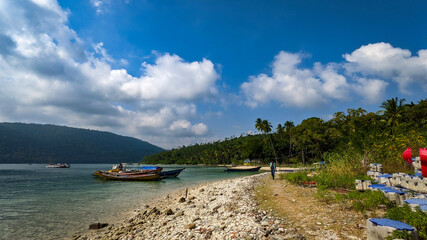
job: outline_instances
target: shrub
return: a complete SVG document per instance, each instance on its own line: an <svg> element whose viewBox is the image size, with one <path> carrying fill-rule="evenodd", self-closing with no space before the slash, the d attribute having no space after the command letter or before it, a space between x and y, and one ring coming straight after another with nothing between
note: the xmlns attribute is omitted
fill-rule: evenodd
<svg viewBox="0 0 427 240"><path fill-rule="evenodd" d="M355 191L351 191L347 194L348 198L352 200L352 208L356 210L357 211L366 212L364 211L369 211L377 209L379 205L385 205L388 207L392 207L394 204L387 199L381 191L369 191L363 192Z"/></svg>
<svg viewBox="0 0 427 240"><path fill-rule="evenodd" d="M410 207L407 205L405 205L401 207L395 207L388 210L385 216L386 217L395 220L404 222L418 229L420 240L427 240L427 214L422 211L417 207L416 211L412 211Z"/></svg>
<svg viewBox="0 0 427 240"><path fill-rule="evenodd" d="M378 191L369 191L363 192L355 191L351 191L346 194L336 193L334 194L330 191L323 187L319 187L317 193L316 197L319 199L328 203L334 202L350 203L351 208L357 211L363 212L368 211L375 211L380 205L384 205L389 208L394 206L394 203L389 201L382 192Z"/></svg>
<svg viewBox="0 0 427 240"><path fill-rule="evenodd" d="M387 236L386 239L387 240L402 239L407 240L411 240L412 238L411 234L408 231L397 230L393 231L393 232L391 236Z"/></svg>
<svg viewBox="0 0 427 240"><path fill-rule="evenodd" d="M321 169L318 175L314 176L314 181L316 181L318 186L322 186L328 188L337 189L339 188L352 189L356 188L354 184L356 179L370 179L365 175L366 169L362 165L362 161L363 157L358 153L347 153L342 154L336 153L325 153L323 156L325 160L326 164L325 168Z"/></svg>
<svg viewBox="0 0 427 240"><path fill-rule="evenodd" d="M311 180L311 178L307 176L307 172L292 172L294 173L281 174L279 175L279 179L284 179L290 182L290 183L297 184L302 184L303 182L307 182Z"/></svg>

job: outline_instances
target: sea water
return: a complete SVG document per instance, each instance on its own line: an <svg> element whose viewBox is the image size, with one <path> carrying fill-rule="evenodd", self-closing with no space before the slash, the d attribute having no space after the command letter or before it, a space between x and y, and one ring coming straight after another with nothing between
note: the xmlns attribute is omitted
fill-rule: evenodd
<svg viewBox="0 0 427 240"><path fill-rule="evenodd" d="M89 224L100 222L114 223L122 221L131 214L132 210L140 207L156 198L163 196L170 192L211 181L255 174L250 172L237 173L224 172L224 168L218 167L183 166L160 166L167 170L183 167L187 168L176 178L166 179L158 181L138 182L104 181L92 176L93 172L97 170L107 170L111 168L111 164L72 164L70 168L46 168L44 164L0 164L0 239L69 239L75 234L87 232Z"/></svg>

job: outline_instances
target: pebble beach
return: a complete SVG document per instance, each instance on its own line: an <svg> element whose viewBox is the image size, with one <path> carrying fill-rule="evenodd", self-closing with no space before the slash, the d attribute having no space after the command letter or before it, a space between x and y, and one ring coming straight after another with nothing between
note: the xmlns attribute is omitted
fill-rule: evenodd
<svg viewBox="0 0 427 240"><path fill-rule="evenodd" d="M102 239L118 239L122 240L139 239L303 239L300 235L291 229L286 229L284 220L273 216L267 212L258 208L254 198L254 190L260 179L269 175L265 173L250 176L207 183L190 188L177 191L134 210L134 216L126 219L121 223L109 225L100 229L92 230L82 235L73 236L74 240Z"/></svg>

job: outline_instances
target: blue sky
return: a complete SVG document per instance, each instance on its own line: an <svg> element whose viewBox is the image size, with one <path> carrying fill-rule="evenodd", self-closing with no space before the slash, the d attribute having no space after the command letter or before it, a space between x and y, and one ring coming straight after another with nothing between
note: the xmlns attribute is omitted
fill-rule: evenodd
<svg viewBox="0 0 427 240"><path fill-rule="evenodd" d="M0 3L0 82L0 121L47 123L110 131L118 134L136 137L166 148L170 148L198 142L206 142L253 131L256 118L268 119L275 126L288 120L300 123L303 119L314 116L328 120L335 112L361 107L369 111L377 112L382 101L394 97L416 102L427 97L427 5L425 1L177 1L97 0L7 0Z"/></svg>

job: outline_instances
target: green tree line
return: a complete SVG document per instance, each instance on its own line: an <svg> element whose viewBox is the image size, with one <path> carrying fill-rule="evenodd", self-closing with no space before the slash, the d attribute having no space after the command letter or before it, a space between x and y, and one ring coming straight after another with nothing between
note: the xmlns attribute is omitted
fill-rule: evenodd
<svg viewBox="0 0 427 240"><path fill-rule="evenodd" d="M254 125L260 134L250 135L243 134L239 137L232 137L219 141L202 144L196 144L167 151L143 158L143 163L172 164L204 164L211 165L228 164L241 164L244 159L259 159L263 164L271 160L277 160L279 164L300 163L306 164L325 160L327 155L336 152L351 152L359 156L363 156L363 160L367 162L372 161L386 163L391 167L406 168L401 160L401 154L408 146L414 149L427 146L426 136L427 132L427 98L416 103L405 104L405 99L392 98L383 102L380 107L381 111L376 113L368 112L362 108L354 109L349 109L345 112L336 112L331 119L327 121L314 117L303 120L298 126L291 121L284 121L283 125L279 123L275 129L268 120L256 119Z"/></svg>

